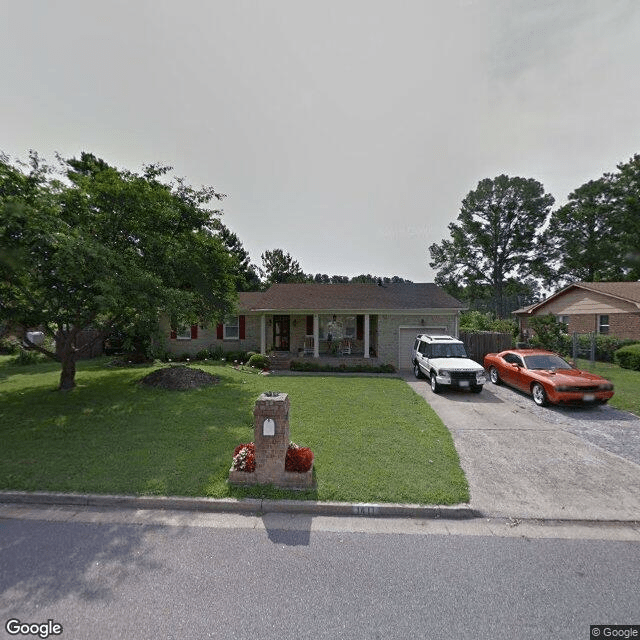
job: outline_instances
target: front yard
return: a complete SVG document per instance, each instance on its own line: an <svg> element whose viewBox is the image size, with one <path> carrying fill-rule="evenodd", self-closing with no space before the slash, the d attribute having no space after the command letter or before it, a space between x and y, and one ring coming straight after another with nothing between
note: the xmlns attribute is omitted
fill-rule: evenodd
<svg viewBox="0 0 640 640"><path fill-rule="evenodd" d="M468 486L449 432L427 403L399 379L370 377L292 377L265 376L252 369L235 369L230 365L200 363L196 366L221 378L219 385L192 391L169 391L140 386L136 382L153 370L149 367L109 368L107 359L80 363L74 391L63 393L55 391L60 371L56 362L18 367L9 364L9 357L0 357L0 489L126 494L144 494L225 497L254 496L356 502L397 502L427 504L455 504L469 501ZM267 390L287 392L291 401L291 439L314 450L317 490L302 493L266 488L233 488L226 483L235 445L253 440L253 405L259 394Z"/></svg>

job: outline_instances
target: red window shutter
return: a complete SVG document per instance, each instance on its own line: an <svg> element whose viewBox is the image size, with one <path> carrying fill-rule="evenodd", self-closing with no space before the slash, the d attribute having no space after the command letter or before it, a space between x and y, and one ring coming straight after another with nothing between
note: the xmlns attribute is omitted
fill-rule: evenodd
<svg viewBox="0 0 640 640"><path fill-rule="evenodd" d="M356 333L357 331L356 339L361 340L365 339L364 338L364 316L362 315L357 315L356 319L357 323L357 324Z"/></svg>
<svg viewBox="0 0 640 640"><path fill-rule="evenodd" d="M177 339L177 330L175 329L171 329L170 334L170 339Z"/></svg>
<svg viewBox="0 0 640 640"><path fill-rule="evenodd" d="M217 339L222 340L224 336L223 331L223 324L218 324L216 330L216 335Z"/></svg>
<svg viewBox="0 0 640 640"><path fill-rule="evenodd" d="M196 323L195 325L191 325L191 339L197 339L198 335L198 326Z"/></svg>
<svg viewBox="0 0 640 640"><path fill-rule="evenodd" d="M306 318L306 335L313 335L313 320L314 316L312 315L307 315Z"/></svg>
<svg viewBox="0 0 640 640"><path fill-rule="evenodd" d="M239 315L239 339L245 339L246 329L246 316L244 315Z"/></svg>

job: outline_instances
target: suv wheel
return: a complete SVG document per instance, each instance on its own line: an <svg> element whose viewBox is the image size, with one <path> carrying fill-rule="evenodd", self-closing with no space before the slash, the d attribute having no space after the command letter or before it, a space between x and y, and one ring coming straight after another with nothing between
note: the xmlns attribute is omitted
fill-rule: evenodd
<svg viewBox="0 0 640 640"><path fill-rule="evenodd" d="M441 387L437 382L435 373L431 373L430 381L431 385L431 388L434 393L440 393L441 389Z"/></svg>
<svg viewBox="0 0 640 640"><path fill-rule="evenodd" d="M417 379L419 379L423 377L422 371L421 371L418 363L416 361L414 364L414 374Z"/></svg>

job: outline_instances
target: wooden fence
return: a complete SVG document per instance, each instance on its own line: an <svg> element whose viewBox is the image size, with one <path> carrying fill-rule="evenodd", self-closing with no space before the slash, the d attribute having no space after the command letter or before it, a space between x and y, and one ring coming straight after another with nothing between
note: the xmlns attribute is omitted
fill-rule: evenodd
<svg viewBox="0 0 640 640"><path fill-rule="evenodd" d="M485 332L460 332L459 337L464 343L469 357L482 365L486 354L491 353L499 352L513 347L513 336L509 333Z"/></svg>

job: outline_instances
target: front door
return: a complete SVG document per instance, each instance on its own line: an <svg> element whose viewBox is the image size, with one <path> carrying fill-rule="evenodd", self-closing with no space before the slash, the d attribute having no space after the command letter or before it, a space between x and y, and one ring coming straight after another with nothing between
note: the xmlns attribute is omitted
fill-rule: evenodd
<svg viewBox="0 0 640 640"><path fill-rule="evenodd" d="M279 351L290 351L290 316L286 315L287 316L274 316L273 321L273 340L274 350Z"/></svg>

